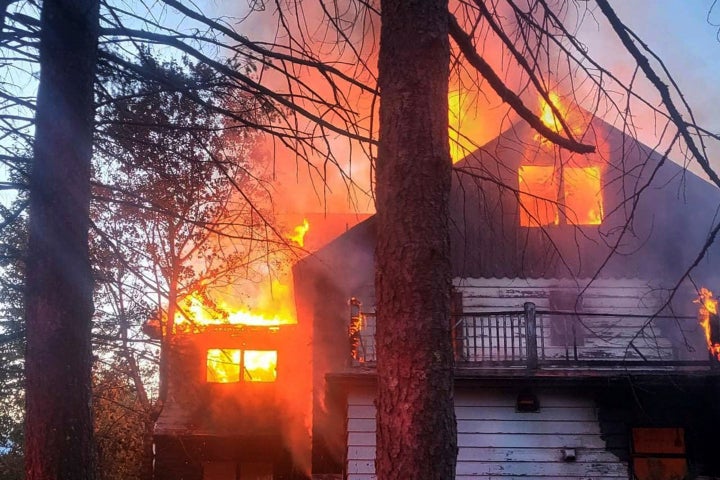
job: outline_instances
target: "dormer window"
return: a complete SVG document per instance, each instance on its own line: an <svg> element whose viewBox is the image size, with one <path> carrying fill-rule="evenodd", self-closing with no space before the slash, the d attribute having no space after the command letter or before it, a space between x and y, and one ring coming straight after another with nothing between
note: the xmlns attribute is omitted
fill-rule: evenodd
<svg viewBox="0 0 720 480"><path fill-rule="evenodd" d="M601 166L583 166L525 165L519 167L518 172L520 211L520 224L524 227L536 227L552 225L600 225L603 219L603 208Z"/></svg>
<svg viewBox="0 0 720 480"><path fill-rule="evenodd" d="M229 349L208 349L206 359L206 382L211 383L236 383L241 381L248 382L274 382L277 378L277 350L251 350Z"/></svg>

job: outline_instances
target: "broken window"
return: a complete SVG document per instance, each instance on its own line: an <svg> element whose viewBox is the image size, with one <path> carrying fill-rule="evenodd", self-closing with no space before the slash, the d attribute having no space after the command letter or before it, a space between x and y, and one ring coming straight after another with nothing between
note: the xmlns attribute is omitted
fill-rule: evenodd
<svg viewBox="0 0 720 480"><path fill-rule="evenodd" d="M685 456L684 428L632 428L633 461L632 465L634 478L638 480L681 480L687 477L687 462Z"/></svg>
<svg viewBox="0 0 720 480"><path fill-rule="evenodd" d="M574 167L562 166L558 168L552 165L526 165L518 168L520 212L520 225L526 227L533 227L564 224L585 225L600 225L603 219L603 208L601 170L599 166Z"/></svg>

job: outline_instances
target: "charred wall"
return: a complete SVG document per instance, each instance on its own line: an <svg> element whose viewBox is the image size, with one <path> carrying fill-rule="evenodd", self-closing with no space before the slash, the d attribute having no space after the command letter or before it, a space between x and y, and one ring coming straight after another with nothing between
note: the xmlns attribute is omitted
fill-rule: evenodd
<svg viewBox="0 0 720 480"><path fill-rule="evenodd" d="M235 465L236 471L241 472L243 464L266 463L273 465L273 480L306 480L308 476L294 467L291 454L287 449L278 446L277 438L269 437L252 438L245 436L234 436L225 438L176 435L178 436L156 436L155 443L158 454L155 461L155 480L203 480L205 466L212 462L228 462Z"/></svg>
<svg viewBox="0 0 720 480"><path fill-rule="evenodd" d="M169 396L168 402L173 405L165 409L158 425L159 429L195 431L200 434L231 435L239 432L276 433L282 428L283 421L287 421L279 395L284 379L290 376L287 370L293 364L280 356L278 362L278 378L277 382L263 383L239 382L235 383L213 383L206 380L206 353L209 348L224 349L277 349L280 341L274 337L286 336L286 333L264 331L240 334L224 330L211 333L180 335L174 337L170 355Z"/></svg>

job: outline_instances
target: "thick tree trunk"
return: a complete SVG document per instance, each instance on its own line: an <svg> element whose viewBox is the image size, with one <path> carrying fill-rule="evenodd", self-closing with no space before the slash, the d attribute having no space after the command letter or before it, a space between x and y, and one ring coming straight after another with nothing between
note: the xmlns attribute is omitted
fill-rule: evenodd
<svg viewBox="0 0 720 480"><path fill-rule="evenodd" d="M93 478L93 455L91 401L91 368L92 358L90 340L93 284L88 249L89 209L93 119L93 87L97 50L99 3L95 0L47 0L42 3L40 56L41 74L37 102L34 159L30 181L30 235L27 261L26 302L27 340L26 365L26 480L80 480Z"/></svg>
<svg viewBox="0 0 720 480"><path fill-rule="evenodd" d="M379 65L380 111L380 143L376 170L378 238L376 254L377 334L379 396L376 471L380 480L397 479L454 479L457 448L453 395L453 359L449 331L450 289L451 282L448 205L451 176L451 164L448 142L448 101L449 50L447 0L384 0L381 5L382 19Z"/></svg>

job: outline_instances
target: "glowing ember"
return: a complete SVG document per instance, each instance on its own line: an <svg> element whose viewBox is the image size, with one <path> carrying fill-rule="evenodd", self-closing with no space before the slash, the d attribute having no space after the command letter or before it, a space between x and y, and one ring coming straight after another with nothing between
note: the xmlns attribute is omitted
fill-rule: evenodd
<svg viewBox="0 0 720 480"><path fill-rule="evenodd" d="M715 322L717 326L718 319L717 312L718 304L718 300L713 297L713 293L704 287L700 289L699 298L695 300L695 303L699 303L701 306L699 310L699 321L704 331L707 344L709 351L716 359L720 360L720 345L713 336L712 326L711 323Z"/></svg>
<svg viewBox="0 0 720 480"><path fill-rule="evenodd" d="M209 349L207 352L207 371L206 376L207 382L216 383L231 383L240 381L240 363L241 351L238 349Z"/></svg>
<svg viewBox="0 0 720 480"><path fill-rule="evenodd" d="M244 381L253 382L274 382L277 377L277 351L259 350L246 350L244 353L243 377Z"/></svg>
<svg viewBox="0 0 720 480"><path fill-rule="evenodd" d="M304 238L310 228L310 225L307 219L304 219L302 224L294 227L293 232L287 238L299 246L304 248Z"/></svg>

